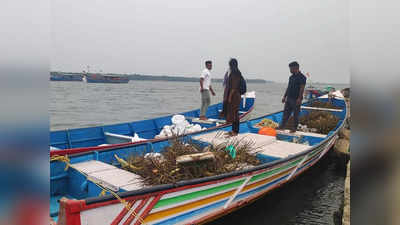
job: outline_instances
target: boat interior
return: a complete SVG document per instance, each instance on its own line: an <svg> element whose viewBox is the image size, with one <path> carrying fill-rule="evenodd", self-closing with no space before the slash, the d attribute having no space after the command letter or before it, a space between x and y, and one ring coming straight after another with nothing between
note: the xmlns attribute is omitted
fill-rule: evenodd
<svg viewBox="0 0 400 225"><path fill-rule="evenodd" d="M92 197L97 197L102 194L102 189L90 180L93 180L116 192L123 192L141 189L146 187L137 174L121 169L121 166L115 158L116 155L121 158L126 158L133 154L142 154L148 152L160 152L165 147L169 145L169 141L155 141L151 143L145 143L127 147L122 147L118 149L98 151L77 154L69 157L72 165L68 170L65 170L66 164L59 161L55 161L51 162L51 200L50 213L52 218L57 220L59 207L58 200L63 197L74 199L84 199ZM250 141L254 143L255 154L256 154L261 163L267 163L286 158L292 155L307 151L320 143L335 132L341 125L344 121L346 113L346 108L344 102L339 100L334 99L333 104L343 107L342 109L333 111L327 110L337 116L340 120L335 128L326 134L303 132L298 131L292 134L288 130L278 132L276 136L268 136L258 134L259 129L253 126L258 123L263 119L267 118L279 123L281 121L283 113L278 112L245 122L240 123L240 134L235 137L229 137L232 139L237 138L241 141ZM217 145L230 140L219 133L230 131L232 127L225 127L220 129L203 132L199 134L185 136L183 141L188 141L195 142L202 145ZM144 121L138 122L144 124L148 123L153 127L153 131L147 131L149 135L153 135L157 128L156 124L170 119L166 117L161 119ZM309 113L312 108L302 108L299 116ZM128 125L124 124L126 132L129 133ZM99 140L93 140L93 143L98 144L102 142ZM218 104L214 109L214 114L217 114ZM73 147L79 146L79 142L74 142ZM102 128L108 132L113 132L105 127ZM100 128L96 128L94 132L99 132ZM294 137L296 139L295 144L293 141ZM69 147L64 143L64 147ZM76 133L70 133L71 136Z"/></svg>
<svg viewBox="0 0 400 225"><path fill-rule="evenodd" d="M166 116L153 119L138 121L117 124L100 126L84 128L70 129L55 131L50 131L50 150L56 150L76 148L81 148L122 143L136 142L141 140L152 139L161 132L164 126L168 125L172 125L171 119L173 115ZM225 123L225 120L220 119L219 115L222 109L222 103L210 105L206 114L207 120L200 120L199 118L200 110L194 110L182 113L182 114L190 124L198 124L203 128L210 128ZM254 104L255 98L248 97L246 98L242 98L239 114L242 115L251 110ZM135 137L135 133L139 138Z"/></svg>

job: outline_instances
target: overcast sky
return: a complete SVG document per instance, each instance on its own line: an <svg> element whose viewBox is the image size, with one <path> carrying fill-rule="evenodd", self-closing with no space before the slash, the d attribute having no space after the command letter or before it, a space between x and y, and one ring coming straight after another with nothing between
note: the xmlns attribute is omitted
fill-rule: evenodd
<svg viewBox="0 0 400 225"><path fill-rule="evenodd" d="M299 62L304 73L309 72L313 81L343 83L349 83L349 40L348 1L326 0L249 0L243 1L217 0L120 0L116 1L98 0L73 1L69 0L52 0L52 40L51 69L55 70L80 72L90 65L91 71L99 71L121 73L138 73L142 74L198 76L204 65L205 60L210 59L214 62L213 77L222 77L231 56L237 58L242 72L246 77L286 82L289 75L287 64L294 59Z"/></svg>

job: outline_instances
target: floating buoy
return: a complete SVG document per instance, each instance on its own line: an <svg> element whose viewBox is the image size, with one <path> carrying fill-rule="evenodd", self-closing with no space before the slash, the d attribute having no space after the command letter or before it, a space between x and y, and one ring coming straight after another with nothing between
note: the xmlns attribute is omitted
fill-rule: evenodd
<svg viewBox="0 0 400 225"><path fill-rule="evenodd" d="M276 136L277 134L276 129L268 127L265 127L261 128L258 132L258 134L270 136Z"/></svg>

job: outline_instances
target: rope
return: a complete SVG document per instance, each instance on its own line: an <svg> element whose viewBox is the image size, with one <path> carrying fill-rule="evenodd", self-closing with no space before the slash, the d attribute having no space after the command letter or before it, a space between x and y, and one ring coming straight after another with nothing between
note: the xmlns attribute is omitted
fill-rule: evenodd
<svg viewBox="0 0 400 225"><path fill-rule="evenodd" d="M102 190L100 194L100 196L106 195L106 191L107 192L111 193L114 197L120 201L128 211L128 213L133 205L134 204L131 204L125 200L121 198L118 194L111 190L107 188L102 186L102 185L88 177L88 176L79 170L74 167L70 162L70 160L67 155L63 156L64 155L55 155L50 157L50 162L55 161L59 161L63 162L67 165L66 166L64 170L67 171L70 167L73 168L84 176L86 177L86 179L92 182ZM133 210L131 214L132 215L140 221L140 224L144 224L144 219Z"/></svg>

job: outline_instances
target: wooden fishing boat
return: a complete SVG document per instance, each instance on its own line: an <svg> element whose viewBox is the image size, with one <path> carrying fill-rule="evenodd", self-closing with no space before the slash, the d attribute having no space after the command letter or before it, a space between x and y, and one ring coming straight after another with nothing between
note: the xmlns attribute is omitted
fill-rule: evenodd
<svg viewBox="0 0 400 225"><path fill-rule="evenodd" d="M59 225L118 224L201 224L222 216L255 200L295 178L319 161L331 148L337 139L339 131L342 127L347 114L345 101L341 99L329 99L335 105L341 109L325 111L335 115L340 119L335 128L327 134L297 132L293 135L286 133L281 133L283 139L278 140L274 137L258 134L258 129L254 126L265 118L280 122L283 112L278 112L240 123L240 134L236 138L253 140L262 149L256 154L262 164L254 167L220 175L182 181L172 184L143 187L138 180L136 174L122 170L114 158L114 154L123 157L135 152L139 153L145 151L159 151L169 144L168 140L156 140L149 143L140 143L127 147L122 147L111 150L102 150L64 156L53 156L51 162L51 216ZM231 126L215 127L203 132L184 136L185 140L197 141L206 145L213 144L211 140L221 141L214 134L218 131L229 131ZM308 102L303 104L302 116L313 110L324 110L323 108L315 109ZM297 135L309 144L291 142L290 139ZM110 194L98 196L108 190ZM70 168L65 170L67 164Z"/></svg>
<svg viewBox="0 0 400 225"><path fill-rule="evenodd" d="M60 130L50 132L50 155L60 155L91 151L96 151L108 149L112 149L118 147L127 147L139 143L154 141L164 126L172 124L171 119L173 115L153 119L117 124L84 128ZM181 113L191 124L198 124L202 127L208 129L215 127L222 126L227 121L219 119L219 114L222 109L222 103L209 106L206 116L210 119L204 122L198 119L200 111L199 109ZM254 108L255 100L255 92L247 92L242 98L239 111L241 121L249 119L251 113ZM139 137L135 139L135 134ZM162 140L167 138L158 138Z"/></svg>

